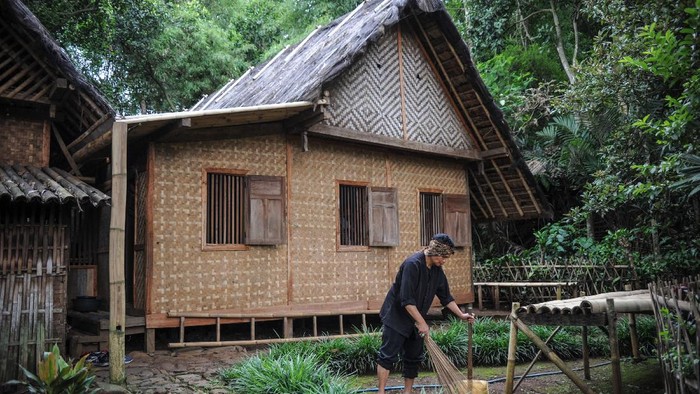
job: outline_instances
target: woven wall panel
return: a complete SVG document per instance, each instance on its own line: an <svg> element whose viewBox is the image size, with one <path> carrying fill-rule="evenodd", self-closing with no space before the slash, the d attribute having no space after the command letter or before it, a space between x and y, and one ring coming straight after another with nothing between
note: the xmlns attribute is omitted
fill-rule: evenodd
<svg viewBox="0 0 700 394"><path fill-rule="evenodd" d="M392 29L377 44L372 46L362 58L351 66L331 87L331 105L329 106L330 124L335 126L397 138L402 138L403 134L402 128L400 87L397 44L398 33L396 29Z"/></svg>
<svg viewBox="0 0 700 394"><path fill-rule="evenodd" d="M134 248L133 299L134 308L144 310L146 306L145 296L146 278L146 251L145 247L146 241L146 229L147 181L147 173L141 172L136 175L135 198L134 242L138 247Z"/></svg>
<svg viewBox="0 0 700 394"><path fill-rule="evenodd" d="M370 47L364 57L357 61L337 80L330 84L328 89L331 93L328 124L335 126L397 138L403 139L403 121L401 117L401 91L398 49L398 30L394 27L376 44ZM457 149L469 149L470 143L457 114L432 69L425 59L417 41L409 29L403 28L402 33L402 55L405 96L406 127L409 140Z"/></svg>
<svg viewBox="0 0 700 394"><path fill-rule="evenodd" d="M302 153L298 145L292 144L293 154L289 209L291 270L293 274L292 304L303 304L341 301L382 301L403 258L419 249L418 194L419 189L441 190L445 193L464 194L465 187L464 170L455 162L424 159L309 138L309 151ZM152 288L154 313L177 311L238 310L287 304L287 246L251 247L245 251L201 251L201 168L212 167L250 170L249 174L286 176L284 142L280 136L253 139L205 143L159 145L156 149L156 171L154 217L155 246ZM337 181L365 182L370 186L398 187L400 243L398 247L381 248L375 247L363 252L336 251L337 202L336 191ZM469 291L469 254L461 249L446 266L453 292L462 294Z"/></svg>
<svg viewBox="0 0 700 394"><path fill-rule="evenodd" d="M249 175L286 176L285 142L282 136L267 137L198 143L162 144L156 147L154 198L154 255L151 300L153 313L164 313L170 311L206 311L220 309L243 309L287 304L287 245L260 247L251 247L245 251L202 251L202 187L202 170L207 167L248 170Z"/></svg>
<svg viewBox="0 0 700 394"><path fill-rule="evenodd" d="M0 119L0 161L4 164L17 164L32 165L40 167L49 165L44 159L44 151L49 149L44 142L44 126L42 121L38 121L18 120L4 117Z"/></svg>
<svg viewBox="0 0 700 394"><path fill-rule="evenodd" d="M430 160L366 149L360 150L355 146L310 139L309 152L294 151L294 157L291 211L292 235L291 253L294 276L293 303L311 303L350 300L382 301L401 263L409 254L421 249L419 244L418 207L418 189L439 189L446 193L463 194L466 188L463 169L455 163ZM365 252L336 252L336 229L337 223L336 180L367 182L369 186L398 187L400 244L396 247L382 248L374 247ZM470 291L469 258L470 254L461 249L446 266L453 292L465 293Z"/></svg>
<svg viewBox="0 0 700 394"><path fill-rule="evenodd" d="M469 149L468 139L459 118L433 70L425 58L416 39L409 29L404 29L403 40L403 55L405 86L407 125L408 135L411 140L459 149Z"/></svg>
<svg viewBox="0 0 700 394"><path fill-rule="evenodd" d="M338 217L336 194L337 181L365 182L374 186L386 186L385 154L359 149L355 146L324 142L317 139L310 139L308 152L294 151L292 194L293 200L290 205L290 219L293 242L290 246L292 255L292 267L294 274L293 303L310 303L340 301L344 300L351 301L374 299L384 295L388 289L386 279L387 261L397 259L396 248L372 248L366 252L336 252L336 232Z"/></svg>

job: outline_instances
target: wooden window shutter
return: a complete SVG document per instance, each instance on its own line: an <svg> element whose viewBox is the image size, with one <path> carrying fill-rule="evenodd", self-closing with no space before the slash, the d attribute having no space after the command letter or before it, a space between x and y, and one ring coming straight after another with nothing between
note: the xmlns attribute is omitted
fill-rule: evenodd
<svg viewBox="0 0 700 394"><path fill-rule="evenodd" d="M286 198L284 177L264 176L247 176L247 197L248 207L246 219L246 234L245 243L251 245L274 245L286 243Z"/></svg>
<svg viewBox="0 0 700 394"><path fill-rule="evenodd" d="M470 234L470 227L469 214L470 216L469 200L467 195L454 195L446 194L443 196L444 210L444 230L453 240L455 246L462 247L471 245Z"/></svg>
<svg viewBox="0 0 700 394"><path fill-rule="evenodd" d="M371 187L369 195L369 224L370 246L397 246L399 243L399 232L398 203L397 190L394 188Z"/></svg>

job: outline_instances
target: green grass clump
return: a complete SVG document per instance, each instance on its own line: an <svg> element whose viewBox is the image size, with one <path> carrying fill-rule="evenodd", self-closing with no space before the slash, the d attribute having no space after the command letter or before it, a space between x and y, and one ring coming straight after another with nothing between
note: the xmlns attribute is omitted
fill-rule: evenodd
<svg viewBox="0 0 700 394"><path fill-rule="evenodd" d="M356 388L351 385L348 378L333 371L314 354L293 354L280 351L274 358L269 355L257 355L231 367L219 372L219 378L235 393L258 394L306 393L313 394L346 394L355 392Z"/></svg>

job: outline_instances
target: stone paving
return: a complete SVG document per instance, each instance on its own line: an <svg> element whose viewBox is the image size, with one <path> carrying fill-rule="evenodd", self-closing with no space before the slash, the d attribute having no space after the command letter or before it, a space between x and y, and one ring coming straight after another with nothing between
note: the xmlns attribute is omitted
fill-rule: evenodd
<svg viewBox="0 0 700 394"><path fill-rule="evenodd" d="M228 347L200 348L187 348L175 350L158 350L152 355L139 351L126 352L134 358L132 362L126 365L127 385L123 387L108 384L109 380L109 367L94 367L98 382L105 393L163 394L168 393L208 393L221 394L229 392L215 383L216 374L218 370L232 365L250 354L245 348L234 346Z"/></svg>

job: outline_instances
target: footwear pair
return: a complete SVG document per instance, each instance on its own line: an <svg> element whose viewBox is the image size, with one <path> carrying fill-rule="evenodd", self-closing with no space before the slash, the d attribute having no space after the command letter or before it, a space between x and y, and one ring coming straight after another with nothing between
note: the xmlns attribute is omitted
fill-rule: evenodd
<svg viewBox="0 0 700 394"><path fill-rule="evenodd" d="M102 367L109 366L109 351L97 351L89 353L86 359L86 362L90 362L93 366ZM131 363L133 361L133 357L129 355L125 355L124 359L124 363L127 364Z"/></svg>

